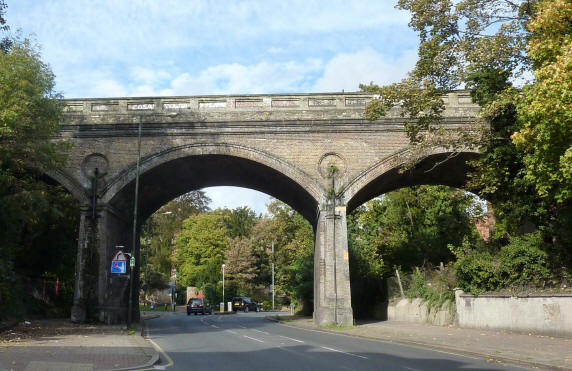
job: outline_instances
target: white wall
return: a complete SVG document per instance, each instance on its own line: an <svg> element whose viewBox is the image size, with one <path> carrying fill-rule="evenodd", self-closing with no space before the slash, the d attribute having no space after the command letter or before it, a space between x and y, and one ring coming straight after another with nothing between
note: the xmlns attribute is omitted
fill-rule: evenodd
<svg viewBox="0 0 572 371"><path fill-rule="evenodd" d="M455 292L458 327L465 327L489 329L502 329L523 332L532 332L541 334L561 336L572 336L572 295L564 296L509 297L505 296L474 296L465 294L461 289Z"/></svg>
<svg viewBox="0 0 572 371"><path fill-rule="evenodd" d="M415 299L401 299L395 304L390 304L388 307L388 320L393 320L410 322L427 323L438 325L452 324L454 321L454 313L451 313L448 309L448 303L446 303L438 310L427 311L427 305L421 299L417 298Z"/></svg>

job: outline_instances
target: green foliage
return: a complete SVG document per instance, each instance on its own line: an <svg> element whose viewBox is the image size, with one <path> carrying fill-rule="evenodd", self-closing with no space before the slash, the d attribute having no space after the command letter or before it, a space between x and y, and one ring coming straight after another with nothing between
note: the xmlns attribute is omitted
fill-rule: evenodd
<svg viewBox="0 0 572 371"><path fill-rule="evenodd" d="M428 311L433 310L439 310L446 302L453 303L454 301L454 291L450 281L447 281L446 276L447 278L446 272L427 272L416 267L411 276L411 281L408 288L404 292L409 299L421 298L427 305Z"/></svg>
<svg viewBox="0 0 572 371"><path fill-rule="evenodd" d="M368 202L353 212L348 218L348 241L353 310L357 318L371 316L376 303L387 301L383 279L393 275L395 265L400 267L409 272L416 266L429 265L437 265L441 262L447 263L454 258L446 244L459 244L464 240L477 241L478 237L472 221L473 212L480 213L479 208L472 197L464 192L441 186L422 186L401 189L387 194L382 197Z"/></svg>
<svg viewBox="0 0 572 371"><path fill-rule="evenodd" d="M469 254L460 256L455 265L457 279L459 287L472 294L477 295L487 291L495 291L500 288L501 283L497 273L497 263L492 255L486 251L475 252Z"/></svg>
<svg viewBox="0 0 572 371"><path fill-rule="evenodd" d="M250 237L251 229L256 223L259 218L258 218L253 210L247 207L239 207L233 210L223 209L221 212L224 217L223 221L225 226L229 232L229 238L246 237Z"/></svg>
<svg viewBox="0 0 572 371"><path fill-rule="evenodd" d="M62 103L55 99L61 97L54 90L54 77L48 66L41 61L37 46L25 39L12 38L3 40L0 46L0 223L3 227L0 231L0 317L22 314L33 307L40 310L63 313L68 310L72 292L71 288L74 276L74 265L68 263L75 261L76 242L79 206L72 196L54 185L52 181L41 174L62 164L68 144L61 141L57 142L52 140L58 131L62 116ZM49 306L44 303L25 306L26 293L19 284L25 279L38 279L58 278L61 286L60 297ZM5 6L4 2L0 2L0 26L4 25L2 17Z"/></svg>
<svg viewBox="0 0 572 371"><path fill-rule="evenodd" d="M141 275L142 283L146 282L151 289L164 287L170 279L171 268L174 266L172 258L174 247L175 236L179 233L184 220L191 216L208 210L209 199L204 192L199 190L187 193L169 202L163 206L147 219L144 224L141 231L141 242L142 248L141 253L143 260L143 275Z"/></svg>
<svg viewBox="0 0 572 371"><path fill-rule="evenodd" d="M544 241L540 232L537 231L512 238L509 243L498 251L489 251L485 249L473 249L468 242L459 248L452 247L459 260L454 264L459 287L466 291L476 295L485 292L503 289L518 290L530 287L542 287L553 282L554 276L549 257L545 250L550 246Z"/></svg>
<svg viewBox="0 0 572 371"><path fill-rule="evenodd" d="M571 33L572 23L572 7L569 0L545 0L538 3L535 17L527 24L530 35L527 51L533 65L536 80L531 84L525 86L517 100L518 120L523 127L512 136L513 141L524 156L524 179L532 184L537 194L543 198L553 199L559 204L572 198L572 105L572 37Z"/></svg>
<svg viewBox="0 0 572 371"><path fill-rule="evenodd" d="M453 154L471 148L480 149L483 156L472 163L466 188L492 203L497 221L492 243L498 249L526 231L538 229L551 244L550 255L562 263L558 270L569 270L572 265L572 249L570 200L572 196L572 70L572 38L571 34L572 10L569 0L460 0L399 0L397 7L411 13L410 27L419 33L418 63L405 80L389 86L368 85L360 87L365 91L380 95L366 106L366 116L372 120L379 119L395 108L404 116L404 127L410 138L410 166L423 157L426 152L435 147L449 149ZM472 123L470 130L445 130L439 126L442 112L441 97L451 89L470 88L473 99L482 107L480 117ZM482 274L480 287L497 287L493 279L488 277L485 252L480 251L473 257L463 257L463 265L477 267ZM525 72L534 72L534 81L521 81ZM515 90L510 81L519 81L524 87Z"/></svg>
<svg viewBox="0 0 572 371"><path fill-rule="evenodd" d="M299 214L285 204L279 201L274 201L267 207L271 217L264 234L260 236L266 241L274 241L275 251L274 257L275 267L275 285L278 294L282 293L292 298L302 312L310 313L313 307L313 271L314 235L311 225Z"/></svg>
<svg viewBox="0 0 572 371"><path fill-rule="evenodd" d="M207 283L215 284L220 280L221 274L221 266L224 260L224 251L227 245L228 232L224 224L222 216L214 213L202 213L190 217L183 222L182 228L175 241L176 251L176 259L178 275L178 280L182 286L195 286L199 287Z"/></svg>
<svg viewBox="0 0 572 371"><path fill-rule="evenodd" d="M533 232L519 237L513 238L508 245L502 248L499 255L499 262L498 273L503 286L506 287L514 287L530 285L537 287L543 287L549 282L552 277L549 267L549 262L548 255L545 250L547 247L540 232Z"/></svg>
<svg viewBox="0 0 572 371"><path fill-rule="evenodd" d="M231 292L233 286L237 292L241 291L246 293L254 288L253 281L256 276L256 272L255 257L253 253L252 245L250 239L243 237L236 237L233 239L227 239L227 247L224 253L225 257L226 270L228 281L229 292Z"/></svg>

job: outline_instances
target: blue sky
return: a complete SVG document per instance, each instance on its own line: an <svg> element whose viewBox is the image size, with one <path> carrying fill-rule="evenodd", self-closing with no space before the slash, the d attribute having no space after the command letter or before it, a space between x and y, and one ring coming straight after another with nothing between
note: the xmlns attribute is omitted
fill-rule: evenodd
<svg viewBox="0 0 572 371"><path fill-rule="evenodd" d="M333 1L292 0L288 1L120 0L8 0L6 18L12 30L21 29L24 35L32 35L41 44L43 60L50 65L56 76L56 88L67 98L262 93L293 93L355 91L360 83L374 82L380 84L399 81L415 63L418 42L416 36L407 26L409 14L394 8L395 1L379 0ZM225 187L216 187L205 190L213 200L212 207L235 207L245 205L263 213L269 196L254 191Z"/></svg>

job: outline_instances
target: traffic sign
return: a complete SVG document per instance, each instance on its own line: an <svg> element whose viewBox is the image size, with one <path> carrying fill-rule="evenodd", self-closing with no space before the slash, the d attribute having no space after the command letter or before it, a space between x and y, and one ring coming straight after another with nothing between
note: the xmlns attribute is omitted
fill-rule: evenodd
<svg viewBox="0 0 572 371"><path fill-rule="evenodd" d="M130 259L130 267L134 267L135 265L135 257L132 256Z"/></svg>
<svg viewBox="0 0 572 371"><path fill-rule="evenodd" d="M126 272L126 266L127 260L126 256L121 249L117 251L111 262L111 273L120 274L125 274Z"/></svg>

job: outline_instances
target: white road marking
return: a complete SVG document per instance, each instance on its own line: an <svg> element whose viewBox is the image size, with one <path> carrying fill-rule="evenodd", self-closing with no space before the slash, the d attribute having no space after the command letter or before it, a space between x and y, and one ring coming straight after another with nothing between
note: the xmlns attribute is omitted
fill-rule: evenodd
<svg viewBox="0 0 572 371"><path fill-rule="evenodd" d="M226 331L231 333L237 335L237 333L231 330L226 330Z"/></svg>
<svg viewBox="0 0 572 371"><path fill-rule="evenodd" d="M421 371L415 368L405 367L407 366L402 366L403 368L413 371Z"/></svg>
<svg viewBox="0 0 572 371"><path fill-rule="evenodd" d="M267 332L255 329L252 330L255 331L268 335L271 335Z"/></svg>
<svg viewBox="0 0 572 371"><path fill-rule="evenodd" d="M264 341L254 338L244 335L243 336L243 337L256 341L262 343L264 343Z"/></svg>
<svg viewBox="0 0 572 371"><path fill-rule="evenodd" d="M322 346L320 346L321 348L335 352L337 352L348 355L361 358L364 359L368 359L367 357L358 355L356 354L346 352L331 348Z"/></svg>
<svg viewBox="0 0 572 371"><path fill-rule="evenodd" d="M240 325L238 326L244 329L248 328L247 327Z"/></svg>
<svg viewBox="0 0 572 371"><path fill-rule="evenodd" d="M291 340L296 342L303 343L305 342L303 341L292 338L284 336L280 336L280 337Z"/></svg>
<svg viewBox="0 0 572 371"><path fill-rule="evenodd" d="M211 324L211 327L218 328L220 328L218 326Z"/></svg>

